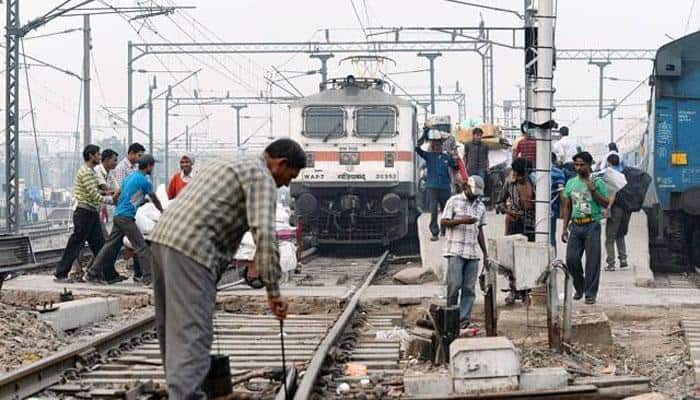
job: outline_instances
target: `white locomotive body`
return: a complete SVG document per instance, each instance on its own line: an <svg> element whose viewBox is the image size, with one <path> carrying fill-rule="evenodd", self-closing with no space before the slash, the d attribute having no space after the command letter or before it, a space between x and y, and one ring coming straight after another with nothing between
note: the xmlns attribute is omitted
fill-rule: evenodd
<svg viewBox="0 0 700 400"><path fill-rule="evenodd" d="M294 200L294 212L304 231L311 234L316 244L377 244L386 245L406 237L415 226L417 214L416 207L417 176L415 146L417 124L415 107L408 101L384 91L384 82L377 79L358 79L350 76L345 79L329 80L327 89L290 104L290 137L300 143L307 153L307 167L291 185L291 194Z"/></svg>

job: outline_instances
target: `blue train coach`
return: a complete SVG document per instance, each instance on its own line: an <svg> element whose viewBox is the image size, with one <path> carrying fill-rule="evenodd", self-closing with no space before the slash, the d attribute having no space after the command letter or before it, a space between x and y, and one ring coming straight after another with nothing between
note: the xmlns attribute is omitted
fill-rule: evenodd
<svg viewBox="0 0 700 400"><path fill-rule="evenodd" d="M694 33L666 44L658 50L654 62L653 74L650 80L651 90L649 127L645 140L648 144L643 166L654 180L647 194L646 209L648 217L651 265L655 271L676 272L700 269L700 33Z"/></svg>

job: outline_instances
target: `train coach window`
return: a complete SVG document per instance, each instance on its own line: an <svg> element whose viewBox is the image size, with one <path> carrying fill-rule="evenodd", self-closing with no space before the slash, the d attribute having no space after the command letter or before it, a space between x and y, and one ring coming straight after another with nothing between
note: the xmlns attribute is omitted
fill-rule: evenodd
<svg viewBox="0 0 700 400"><path fill-rule="evenodd" d="M378 139L380 137L393 137L396 133L396 112L394 108L390 107L366 107L357 110L355 115L356 119L356 132L358 136L374 137Z"/></svg>
<svg viewBox="0 0 700 400"><path fill-rule="evenodd" d="M344 110L339 107L309 107L304 110L303 116L304 118L304 128L303 135L307 137L322 138L325 140L332 138L337 138L345 136L346 131L345 122L346 119Z"/></svg>

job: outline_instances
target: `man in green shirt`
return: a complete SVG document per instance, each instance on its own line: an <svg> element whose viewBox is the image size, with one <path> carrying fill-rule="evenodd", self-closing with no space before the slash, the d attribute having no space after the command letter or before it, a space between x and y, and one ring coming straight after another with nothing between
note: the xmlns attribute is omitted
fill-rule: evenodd
<svg viewBox="0 0 700 400"><path fill-rule="evenodd" d="M565 187L563 195L563 226L562 241L567 244L566 261L568 268L574 279L575 294L573 299L578 300L585 296L585 304L595 304L599 283L601 263L601 229L602 209L609 205L607 187L602 179L591 180L591 166L594 160L589 152L579 152L573 158L575 168L577 176L569 180ZM585 252L586 257L585 276L581 259Z"/></svg>

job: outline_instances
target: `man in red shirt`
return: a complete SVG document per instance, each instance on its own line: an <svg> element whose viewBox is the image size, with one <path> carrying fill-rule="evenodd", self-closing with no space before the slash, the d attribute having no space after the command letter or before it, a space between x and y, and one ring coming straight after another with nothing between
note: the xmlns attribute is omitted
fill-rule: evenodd
<svg viewBox="0 0 700 400"><path fill-rule="evenodd" d="M536 139L524 133L521 139L514 145L513 150L513 158L524 158L530 161L534 167L536 160Z"/></svg>
<svg viewBox="0 0 700 400"><path fill-rule="evenodd" d="M168 199L170 200L174 199L189 182L192 177L192 172L194 161L194 157L188 153L184 153L180 159L180 165L181 171L173 175L169 183L167 190Z"/></svg>

